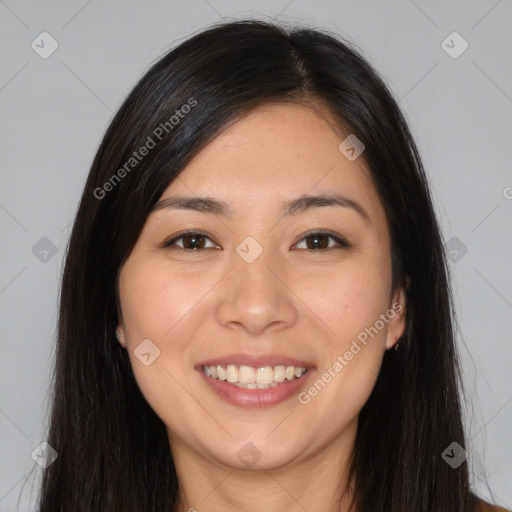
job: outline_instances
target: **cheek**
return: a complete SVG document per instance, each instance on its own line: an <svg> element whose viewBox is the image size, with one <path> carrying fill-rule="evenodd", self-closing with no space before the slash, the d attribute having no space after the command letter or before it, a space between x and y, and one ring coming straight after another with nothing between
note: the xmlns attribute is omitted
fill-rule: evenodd
<svg viewBox="0 0 512 512"><path fill-rule="evenodd" d="M307 298L304 302L309 304L326 328L322 353L322 368L318 375L327 385L321 401L326 404L341 401L344 405L344 409L337 412L344 417L351 409L354 414L362 407L372 390L379 372L385 348L388 321L381 320L388 307L388 287L389 283L385 265L367 262L346 267L331 274L329 278L313 279L303 289ZM318 384L317 389L323 389L323 384Z"/></svg>
<svg viewBox="0 0 512 512"><path fill-rule="evenodd" d="M199 338L196 333L212 308L208 294L217 279L208 274L208 270L203 268L201 272L186 272L161 262L155 262L139 257L128 261L120 276L119 284L123 317L131 363L137 380L142 391L150 401L157 403L165 388L167 397L184 395L179 387L169 374L182 383L190 378L189 371L199 348L190 341ZM156 345L158 356L151 365L146 367L137 360L138 348L143 341L148 339Z"/></svg>
<svg viewBox="0 0 512 512"><path fill-rule="evenodd" d="M304 304L314 311L323 324L327 327L328 339L332 347L341 350L366 329L374 325L388 306L388 299L390 280L386 266L379 262L357 261L352 265L337 269L327 274L310 275L301 285L301 298L304 298Z"/></svg>
<svg viewBox="0 0 512 512"><path fill-rule="evenodd" d="M193 423L195 402L190 400L190 394L183 392L183 387L189 388L191 354L189 344L198 326L196 312L200 310L197 303L206 292L200 284L194 287L190 286L188 277L176 272L171 275L167 268L134 258L128 261L121 273L119 284L124 323L127 334L128 351L135 378L138 386L147 401L164 423L177 431ZM137 354L141 341L150 339L159 350L158 356L148 365L143 364ZM153 357L153 348L149 345L150 361ZM181 411L179 419L173 412L177 409Z"/></svg>
<svg viewBox="0 0 512 512"><path fill-rule="evenodd" d="M182 321L191 311L205 292L201 283L196 281L193 283L179 272L171 272L160 265L154 265L147 262L134 260L121 272L120 285L121 301L125 326L131 338L153 338L162 342L171 337L176 325Z"/></svg>

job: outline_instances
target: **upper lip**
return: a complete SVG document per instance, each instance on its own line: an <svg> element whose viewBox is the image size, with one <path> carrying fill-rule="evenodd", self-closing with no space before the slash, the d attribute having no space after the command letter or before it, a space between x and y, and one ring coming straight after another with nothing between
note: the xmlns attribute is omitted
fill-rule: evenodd
<svg viewBox="0 0 512 512"><path fill-rule="evenodd" d="M270 366L271 367L279 365L309 368L314 366L312 363L283 355L277 354L262 354L258 355L252 354L237 353L228 355L216 357L197 363L197 367L206 366L224 366L229 364L233 364L238 366L243 365L257 368Z"/></svg>

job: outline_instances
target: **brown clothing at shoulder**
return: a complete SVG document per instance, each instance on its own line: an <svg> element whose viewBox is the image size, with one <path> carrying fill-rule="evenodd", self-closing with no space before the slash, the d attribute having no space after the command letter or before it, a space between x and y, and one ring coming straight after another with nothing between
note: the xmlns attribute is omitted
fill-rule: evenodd
<svg viewBox="0 0 512 512"><path fill-rule="evenodd" d="M480 499L479 499L474 510L474 512L512 512L504 508L493 505L490 504Z"/></svg>

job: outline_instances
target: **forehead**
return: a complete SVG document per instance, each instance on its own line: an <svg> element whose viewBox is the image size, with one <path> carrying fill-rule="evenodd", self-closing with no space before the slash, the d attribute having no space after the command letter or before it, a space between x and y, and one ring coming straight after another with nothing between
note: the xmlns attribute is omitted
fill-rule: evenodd
<svg viewBox="0 0 512 512"><path fill-rule="evenodd" d="M194 158L162 195L162 199L174 194L205 195L221 199L231 204L237 210L256 206L260 209L279 206L285 201L304 194L338 193L364 204L366 210L376 223L385 215L371 178L362 156L351 162L337 147L349 135L335 124L328 114L310 107L292 104L261 105L230 126L219 135Z"/></svg>

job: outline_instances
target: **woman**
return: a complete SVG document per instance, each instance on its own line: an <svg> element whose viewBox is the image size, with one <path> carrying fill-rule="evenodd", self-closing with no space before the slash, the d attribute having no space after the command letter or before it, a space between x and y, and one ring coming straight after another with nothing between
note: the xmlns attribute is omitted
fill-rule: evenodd
<svg viewBox="0 0 512 512"><path fill-rule="evenodd" d="M63 274L53 405L48 440L59 456L44 472L39 511L291 511L454 511L504 510L488 506L470 491L458 390L459 378L452 323L453 313L443 243L422 164L408 127L386 86L357 51L335 37L309 29L290 30L254 20L217 25L189 39L158 61L137 84L111 123L94 160L76 216Z"/></svg>

